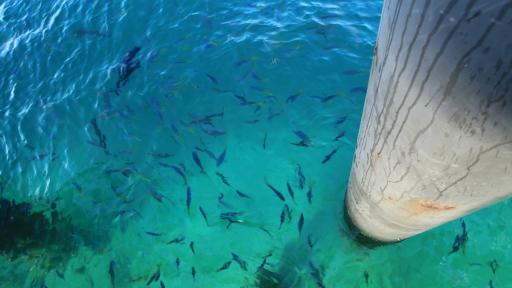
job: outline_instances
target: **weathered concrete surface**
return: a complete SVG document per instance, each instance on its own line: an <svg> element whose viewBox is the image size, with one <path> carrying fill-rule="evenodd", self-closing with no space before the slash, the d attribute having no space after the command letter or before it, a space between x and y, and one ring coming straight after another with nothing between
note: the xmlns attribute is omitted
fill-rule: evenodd
<svg viewBox="0 0 512 288"><path fill-rule="evenodd" d="M512 194L512 1L506 0L487 1L483 0L456 1L442 0L385 0L375 53L346 201L348 212L353 222L365 235L381 241L393 241L409 237L506 198Z"/></svg>

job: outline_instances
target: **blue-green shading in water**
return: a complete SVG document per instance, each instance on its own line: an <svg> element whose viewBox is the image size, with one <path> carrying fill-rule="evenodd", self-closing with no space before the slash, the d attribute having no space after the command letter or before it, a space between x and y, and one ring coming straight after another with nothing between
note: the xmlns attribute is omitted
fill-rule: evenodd
<svg viewBox="0 0 512 288"><path fill-rule="evenodd" d="M2 287L447 287L507 287L512 281L510 270L511 252L510 201L465 218L467 236L452 248L455 236L464 234L458 221L403 242L371 249L356 243L343 220L343 201L355 145L382 2L361 0L341 1L29 1L6 0L0 3L0 63L2 67L0 109L0 177L2 244L0 248L0 281Z"/></svg>

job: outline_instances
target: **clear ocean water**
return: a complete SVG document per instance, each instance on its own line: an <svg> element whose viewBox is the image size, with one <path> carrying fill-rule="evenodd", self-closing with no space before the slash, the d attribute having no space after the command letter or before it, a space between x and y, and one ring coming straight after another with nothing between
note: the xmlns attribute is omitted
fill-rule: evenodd
<svg viewBox="0 0 512 288"><path fill-rule="evenodd" d="M510 224L512 201L504 202L411 239L391 245L373 247L359 244L343 219L343 200L352 161L383 1L354 0L336 1L202 1L79 1L73 0L39 1L5 0L0 2L0 194L1 200L0 287L512 287L512 229ZM461 231L464 220L469 238L464 248L451 253L453 240ZM14 214L20 220L10 227L6 219Z"/></svg>

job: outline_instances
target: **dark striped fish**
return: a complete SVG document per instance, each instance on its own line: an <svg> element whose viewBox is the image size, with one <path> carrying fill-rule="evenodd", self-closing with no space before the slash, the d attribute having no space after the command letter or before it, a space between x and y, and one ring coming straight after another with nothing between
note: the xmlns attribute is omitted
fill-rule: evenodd
<svg viewBox="0 0 512 288"><path fill-rule="evenodd" d="M225 262L221 267L216 270L216 272L224 271L225 270L229 268L232 262L232 260L228 260L230 261Z"/></svg>
<svg viewBox="0 0 512 288"><path fill-rule="evenodd" d="M289 183L288 181L287 184L287 189L290 196L295 203L294 192L290 184Z"/></svg>
<svg viewBox="0 0 512 288"><path fill-rule="evenodd" d="M178 271L179 271L180 263L180 259L178 256L175 261L176 269Z"/></svg>
<svg viewBox="0 0 512 288"><path fill-rule="evenodd" d="M204 210L201 206L199 206L200 214L201 212L202 216L204 219L207 225L208 227L209 225L208 221L207 216Z"/></svg>
<svg viewBox="0 0 512 288"><path fill-rule="evenodd" d="M217 157L216 163L217 167L218 167L224 163L226 155L227 149L226 147L224 150L218 158Z"/></svg>
<svg viewBox="0 0 512 288"><path fill-rule="evenodd" d="M242 198L252 199L251 198L251 197L244 193L239 190L236 190L237 195L238 195Z"/></svg>
<svg viewBox="0 0 512 288"><path fill-rule="evenodd" d="M285 200L285 198L283 194L273 186L267 182L266 183L267 187L272 190L277 197L282 201L284 202Z"/></svg>
<svg viewBox="0 0 512 288"><path fill-rule="evenodd" d="M201 172L201 173L206 174L205 170L204 169L200 159L197 153L196 152L192 152L193 159L197 166L200 168Z"/></svg>
<svg viewBox="0 0 512 288"><path fill-rule="evenodd" d="M304 223L304 216L302 212L301 215L299 219L298 224L299 238L301 235Z"/></svg>
<svg viewBox="0 0 512 288"><path fill-rule="evenodd" d="M158 282L160 277L160 266L158 266L158 268L156 272L152 275L146 284L146 286L148 286L152 284L150 283L157 282Z"/></svg>
<svg viewBox="0 0 512 288"><path fill-rule="evenodd" d="M189 243L189 247L193 255L194 254L195 255L194 241L192 241Z"/></svg>
<svg viewBox="0 0 512 288"><path fill-rule="evenodd" d="M231 187L231 186L226 177L221 173L217 171L216 174L221 180L223 183L229 187Z"/></svg>
<svg viewBox="0 0 512 288"><path fill-rule="evenodd" d="M181 235L177 237L167 243L168 244L181 244L185 239L185 237Z"/></svg>
<svg viewBox="0 0 512 288"><path fill-rule="evenodd" d="M343 116L339 118L338 118L336 122L335 121L335 125L339 125L345 122L347 118L347 116Z"/></svg>
<svg viewBox="0 0 512 288"><path fill-rule="evenodd" d="M240 268L245 271L249 270L248 269L247 265L248 266L247 262L240 258L237 254L233 253L231 253L232 255L232 259L239 264Z"/></svg>
<svg viewBox="0 0 512 288"><path fill-rule="evenodd" d="M209 80L215 84L218 84L218 80L213 76L207 73L205 73L205 74Z"/></svg>
<svg viewBox="0 0 512 288"><path fill-rule="evenodd" d="M191 271L192 276L194 281L195 281L196 277L196 270L194 266L192 266Z"/></svg>
<svg viewBox="0 0 512 288"><path fill-rule="evenodd" d="M191 187L189 186L187 187L186 196L186 202L188 214L189 212L190 214L191 199L192 198Z"/></svg>
<svg viewBox="0 0 512 288"><path fill-rule="evenodd" d="M171 167L177 174L181 176L184 182L184 185L188 185L186 176L184 172L180 167L175 165L171 165L170 169Z"/></svg>
<svg viewBox="0 0 512 288"><path fill-rule="evenodd" d="M333 140L333 142L335 142L344 137L346 133L345 131L341 131Z"/></svg>
<svg viewBox="0 0 512 288"><path fill-rule="evenodd" d="M330 152L330 153L325 156L321 163L324 164L329 161L336 152L337 152L338 148L335 148L335 149Z"/></svg>
<svg viewBox="0 0 512 288"><path fill-rule="evenodd" d="M304 189L305 181L305 177L302 171L300 164L297 164L297 173L299 181L299 186L302 191Z"/></svg>
<svg viewBox="0 0 512 288"><path fill-rule="evenodd" d="M115 278L116 262L113 260L111 260L109 264L109 272L110 280L112 287L115 287Z"/></svg>

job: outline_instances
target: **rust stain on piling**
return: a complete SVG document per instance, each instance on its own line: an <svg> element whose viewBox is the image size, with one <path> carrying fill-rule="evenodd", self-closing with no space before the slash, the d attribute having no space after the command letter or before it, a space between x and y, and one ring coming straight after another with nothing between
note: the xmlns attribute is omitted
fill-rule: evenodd
<svg viewBox="0 0 512 288"><path fill-rule="evenodd" d="M407 208L412 214L419 214L433 212L442 212L452 210L457 208L456 206L450 205L443 203L435 201L424 199L413 199L408 203Z"/></svg>

